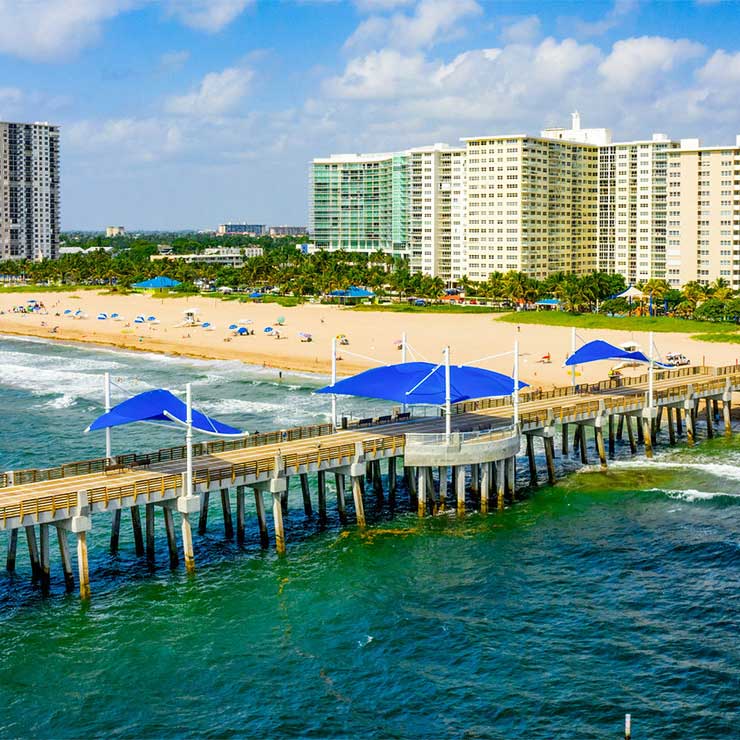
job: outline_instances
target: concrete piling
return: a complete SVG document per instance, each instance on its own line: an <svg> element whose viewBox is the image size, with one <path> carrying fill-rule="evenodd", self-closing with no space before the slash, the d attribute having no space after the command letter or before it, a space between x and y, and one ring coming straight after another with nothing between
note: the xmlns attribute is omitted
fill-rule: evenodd
<svg viewBox="0 0 740 740"><path fill-rule="evenodd" d="M346 525L347 521L345 498L345 476L341 473L335 473L335 482L338 514L341 523Z"/></svg>
<svg viewBox="0 0 740 740"><path fill-rule="evenodd" d="M324 523L327 521L326 490L326 475L325 471L318 471L317 478L318 515L319 522Z"/></svg>
<svg viewBox="0 0 740 740"><path fill-rule="evenodd" d="M267 526L264 502L262 492L259 488L255 488L254 493L255 506L260 536L260 545L262 549L267 549L269 546L269 538Z"/></svg>
<svg viewBox="0 0 740 740"><path fill-rule="evenodd" d="M569 451L568 448L568 424L563 422L561 433L561 453L563 457L567 456Z"/></svg>
<svg viewBox="0 0 740 740"><path fill-rule="evenodd" d="M545 454L548 479L548 483L551 485L555 485L556 481L555 458L554 447L554 439L552 435L547 435L543 437L543 441Z"/></svg>
<svg viewBox="0 0 740 740"><path fill-rule="evenodd" d="M601 424L602 419L598 419L594 428L597 451L601 468L606 470L607 466L607 460L604 442L603 428Z"/></svg>
<svg viewBox="0 0 740 740"><path fill-rule="evenodd" d="M67 534L67 531L60 527L56 527L59 548L65 583L65 589L69 594L74 590L75 586L72 564Z"/></svg>
<svg viewBox="0 0 740 740"><path fill-rule="evenodd" d="M506 460L506 486L510 501L513 503L516 501L516 460L515 455ZM581 436L582 439L585 444L585 437Z"/></svg>
<svg viewBox="0 0 740 740"><path fill-rule="evenodd" d="M198 531L199 535L203 535L206 533L207 529L208 511L210 502L210 494L208 491L204 491L201 495L201 503L198 527Z"/></svg>
<svg viewBox="0 0 740 740"><path fill-rule="evenodd" d="M172 509L167 506L163 507L163 515L168 545L170 568L176 568L179 563L179 558L177 544L175 534L174 521Z"/></svg>
<svg viewBox="0 0 740 740"><path fill-rule="evenodd" d="M281 492L276 491L272 493L273 499L273 514L276 552L280 555L284 555L286 551L285 536L283 518L283 508Z"/></svg>
<svg viewBox="0 0 740 740"><path fill-rule="evenodd" d="M236 488L236 538L238 544L243 545L245 541L245 520L246 516L245 507L245 499L246 493L245 486L239 484Z"/></svg>
<svg viewBox="0 0 740 740"><path fill-rule="evenodd" d="M481 473L480 478L480 511L483 515L488 513L488 509L490 489L490 463L481 463L480 468Z"/></svg>
<svg viewBox="0 0 740 740"><path fill-rule="evenodd" d="M312 500L311 500L308 474L304 473L300 475L301 490L305 516L308 517L312 517L313 515Z"/></svg>
<svg viewBox="0 0 740 740"><path fill-rule="evenodd" d="M439 488L439 500L440 510L444 511L446 507L446 502L448 482L448 466L441 466L438 468Z"/></svg>
<svg viewBox="0 0 740 740"><path fill-rule="evenodd" d="M707 437L711 440L714 436L713 423L712 412L711 399L707 398L705 401L705 416L707 432Z"/></svg>
<svg viewBox="0 0 740 740"><path fill-rule="evenodd" d="M230 497L228 488L221 488L220 494L224 526L224 532L226 539L233 539L234 533Z"/></svg>
<svg viewBox="0 0 740 740"><path fill-rule="evenodd" d="M81 531L77 533L77 550L78 574L80 597L85 600L90 598L90 589L88 559L88 552L86 538L87 531Z"/></svg>
<svg viewBox="0 0 740 740"><path fill-rule="evenodd" d="M497 498L497 508L499 511L503 511L505 504L505 480L506 476L505 469L506 464L504 460L499 460L495 462L495 470Z"/></svg>
<svg viewBox="0 0 740 740"><path fill-rule="evenodd" d="M18 532L18 528L10 530L8 544L8 552L6 562L6 570L11 574L15 572L17 552Z"/></svg>
<svg viewBox="0 0 740 740"><path fill-rule="evenodd" d="M457 509L457 514L461 516L465 514L465 470L464 466L455 466L453 469L453 477L456 489Z"/></svg>
<svg viewBox="0 0 740 740"><path fill-rule="evenodd" d="M32 581L34 584L39 582L40 578L40 571L39 554L37 541L34 526L26 526L25 529L27 543L32 572Z"/></svg>
<svg viewBox="0 0 740 740"><path fill-rule="evenodd" d="M46 523L39 524L40 578L40 582L42 593L46 596L50 590L50 534L49 529L50 525Z"/></svg>
<svg viewBox="0 0 740 740"><path fill-rule="evenodd" d="M631 454L634 455L637 453L637 446L633 429L631 416L625 414L623 417L627 430Z"/></svg>
<svg viewBox="0 0 740 740"><path fill-rule="evenodd" d="M722 409L724 425L724 432L726 436L732 436L731 415L731 401L727 398L723 400L722 405Z"/></svg>
<svg viewBox="0 0 740 740"><path fill-rule="evenodd" d="M676 438L674 424L674 409L670 406L666 408L666 415L669 438L669 443L672 447L676 444Z"/></svg>
<svg viewBox="0 0 740 740"><path fill-rule="evenodd" d="M155 511L153 503L147 503L145 507L145 537L146 541L145 546L147 561L151 563L155 562Z"/></svg>
<svg viewBox="0 0 740 740"><path fill-rule="evenodd" d="M396 458L391 456L388 460L388 488L389 504L391 507L395 507L397 488L397 473Z"/></svg>
<svg viewBox="0 0 740 740"><path fill-rule="evenodd" d="M352 475L352 489L357 525L361 528L365 528L366 524L364 509L363 492L363 484L362 475Z"/></svg>
<svg viewBox="0 0 740 740"><path fill-rule="evenodd" d="M419 517L424 517L426 513L427 499L427 493L428 479L426 473L426 468L421 467L417 467L417 512Z"/></svg>
<svg viewBox="0 0 740 740"><path fill-rule="evenodd" d="M609 414L608 419L608 453L609 459L614 459L615 455L615 433L614 414Z"/></svg>
<svg viewBox="0 0 740 740"><path fill-rule="evenodd" d="M119 547L121 517L122 513L121 508L114 510L112 518L110 544L110 551L113 555L117 554Z"/></svg>
<svg viewBox="0 0 740 740"><path fill-rule="evenodd" d="M530 481L530 486L533 488L537 488L538 484L538 477L534 447L534 439L532 434L526 434L526 452L528 461Z"/></svg>

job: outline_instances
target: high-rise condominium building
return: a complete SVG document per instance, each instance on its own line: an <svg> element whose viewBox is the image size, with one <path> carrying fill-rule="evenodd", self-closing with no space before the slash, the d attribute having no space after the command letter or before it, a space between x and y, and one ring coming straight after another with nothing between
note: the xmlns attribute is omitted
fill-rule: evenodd
<svg viewBox="0 0 740 740"><path fill-rule="evenodd" d="M547 128L537 137L523 134L464 138L462 149L439 144L394 153L337 155L313 161L311 183L311 232L318 249L370 252L379 250L407 258L412 269L455 282L465 276L481 282L494 272L520 271L540 279L557 272L589 273L597 269L623 275L630 284L663 277L676 286L693 279L708 283L721 276L740 288L740 136L736 147L701 148L696 140L675 141L660 133L647 140L613 142L609 128L584 129L576 112L571 129Z"/></svg>
<svg viewBox="0 0 740 740"><path fill-rule="evenodd" d="M26 124L0 122L0 259L25 259L38 260L58 257L60 225L59 183L59 132L58 127L43 123Z"/></svg>

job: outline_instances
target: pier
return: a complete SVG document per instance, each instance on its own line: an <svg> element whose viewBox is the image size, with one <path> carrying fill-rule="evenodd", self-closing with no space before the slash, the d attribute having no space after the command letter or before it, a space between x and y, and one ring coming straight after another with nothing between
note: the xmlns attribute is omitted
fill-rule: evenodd
<svg viewBox="0 0 740 740"><path fill-rule="evenodd" d="M187 445L76 462L49 468L0 472L0 530L8 531L7 571L15 571L20 530L27 544L34 581L47 593L50 586L52 533L56 536L66 589L78 588L83 599L91 596L86 536L105 513L112 553L117 551L124 512L132 525L137 556L154 559L155 513L163 516L170 566L195 570L194 537L207 531L210 502L219 500L223 513L224 537L246 541L246 495L254 499L261 548L271 547L268 517L272 519L273 546L280 555L286 552L288 536L284 522L291 479L299 477L301 501L306 514L325 522L331 489L340 522L365 528L365 498L396 500L400 477L419 517L453 509L462 516L472 500L481 513L492 513L517 500L516 465L524 447L530 489L556 481L556 439L562 456L577 454L583 464L596 463L606 469L618 443L627 440L631 453L652 457L654 446L666 439L671 446L684 436L689 446L697 441L697 423L703 414L707 437L719 432L729 435L732 393L740 389L740 366L702 366L654 371L650 399L648 375L544 390L529 388L519 393L517 426L511 397L468 401L453 405L449 435L442 416L416 416L404 411L367 419L343 420L337 429L330 423L192 445L193 478L191 487L186 479ZM545 470L537 470L537 449L544 450ZM316 490L312 498L311 483L315 478ZM73 559L70 535L77 555Z"/></svg>

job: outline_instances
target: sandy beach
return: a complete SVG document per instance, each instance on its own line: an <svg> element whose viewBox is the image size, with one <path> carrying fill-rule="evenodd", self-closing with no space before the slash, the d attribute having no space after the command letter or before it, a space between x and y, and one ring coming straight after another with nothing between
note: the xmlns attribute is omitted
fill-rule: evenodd
<svg viewBox="0 0 740 740"><path fill-rule="evenodd" d="M569 382L569 371L562 366L571 345L570 328L513 324L496 321L495 314L406 314L387 312L359 312L344 308L314 304L285 309L275 304L244 304L203 297L162 299L152 295L117 296L88 291L73 292L0 294L0 333L93 343L124 348L209 359L226 359L281 369L328 374L330 370L331 338L344 333L350 344L339 348L338 374L349 375L377 364L401 361L396 342L404 330L412 350L408 358L441 361L443 347L449 343L454 363L470 363L491 355L500 355L477 364L511 374L513 342L519 338L522 380L544 388ZM654 335L659 352L683 352L693 363L728 364L740 360L740 345L699 342L684 334L662 333ZM647 351L646 333L579 329L578 336L585 341L601 337L615 344L634 339ZM581 368L580 381L602 379L608 371L609 363L596 363ZM182 326L185 309L197 309L200 321L212 323L214 330ZM30 314L13 313L13 306L25 305L34 297L43 303L47 311ZM254 335L234 336L228 325L248 321ZM97 320L100 312L121 314L123 321ZM158 323L134 324L136 315L155 316ZM63 311L81 311L87 318L73 319ZM280 340L264 332L266 326L280 331ZM299 332L311 333L312 342L300 341ZM550 364L540 361L548 352L551 356ZM275 325L282 316L285 320L282 328ZM625 370L627 375L641 371Z"/></svg>

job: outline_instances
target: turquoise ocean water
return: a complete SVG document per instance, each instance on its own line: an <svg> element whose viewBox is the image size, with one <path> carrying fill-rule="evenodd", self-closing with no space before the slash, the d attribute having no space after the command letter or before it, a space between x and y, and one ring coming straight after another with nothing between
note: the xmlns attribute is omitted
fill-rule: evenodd
<svg viewBox="0 0 740 740"><path fill-rule="evenodd" d="M156 567L134 557L129 520L124 516L121 551L115 558L107 552L109 530L103 517L94 518L90 557L93 599L87 604L64 592L56 551L52 550L53 595L45 600L32 585L22 536L16 577L0 574L0 731L2 737L134 737L207 736L585 738L620 737L625 712L632 713L634 738L738 738L740 717L740 441L717 439L694 448L662 449L653 462L621 456L606 474L559 463L568 476L499 514L417 518L408 512L369 511L368 532L342 531L334 519L323 529L303 516L298 491L292 495L286 559L260 551L253 516L244 549L224 540L214 506L208 535L195 538L197 574L169 570L163 533L158 531ZM128 392L161 386L177 389L192 380L197 407L252 431L326 420L328 400L310 395L321 379L250 368L231 362L205 362L0 337L0 470L101 455L104 439L80 432L100 410L104 369ZM180 444L182 434L142 426L113 434L115 451ZM374 404L357 402L340 408L364 415Z"/></svg>

